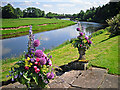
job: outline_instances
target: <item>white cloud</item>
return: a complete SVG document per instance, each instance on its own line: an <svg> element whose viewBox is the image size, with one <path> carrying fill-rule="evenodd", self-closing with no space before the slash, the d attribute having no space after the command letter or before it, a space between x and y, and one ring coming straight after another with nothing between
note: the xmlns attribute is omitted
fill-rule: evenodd
<svg viewBox="0 0 120 90"><path fill-rule="evenodd" d="M30 1L23 1L25 2L19 5L25 6L29 6L28 7L34 4Z"/></svg>
<svg viewBox="0 0 120 90"><path fill-rule="evenodd" d="M71 7L76 6L73 4L57 4L58 7L68 7L66 8Z"/></svg>
<svg viewBox="0 0 120 90"><path fill-rule="evenodd" d="M41 2L36 2L37 5L41 4L39 3Z"/></svg>
<svg viewBox="0 0 120 90"><path fill-rule="evenodd" d="M43 4L43 7L51 8L52 6L53 5L47 4Z"/></svg>

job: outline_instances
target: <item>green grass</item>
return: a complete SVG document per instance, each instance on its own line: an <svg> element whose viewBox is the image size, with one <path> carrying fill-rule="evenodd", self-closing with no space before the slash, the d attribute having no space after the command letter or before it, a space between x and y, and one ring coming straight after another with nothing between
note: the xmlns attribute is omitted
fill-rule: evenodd
<svg viewBox="0 0 120 90"><path fill-rule="evenodd" d="M120 69L120 66L119 68L118 63L120 63L120 59L118 62L118 45L120 46L120 44L118 44L118 38L120 37L120 36L116 36L116 37L109 38L109 36L108 32L104 32L104 33L99 35L95 37L94 38L94 46L91 47L86 53L86 58L91 61L89 63L90 66L94 66L101 67L109 69L108 72L108 73L113 74L119 74L120 76L120 72L117 70Z"/></svg>
<svg viewBox="0 0 120 90"><path fill-rule="evenodd" d="M54 19L40 18L22 18L18 19L2 19L2 28L7 28L16 27L23 26L32 25L32 29L34 33L36 33L46 31L52 30L65 27L71 25L75 24L76 23L72 21L62 20ZM27 28L22 28L15 30L2 30L2 39L14 37L25 35L27 35L29 30L29 27L25 27ZM47 24L49 25L41 26L37 26L42 24ZM52 24L55 23L57 24Z"/></svg>
<svg viewBox="0 0 120 90"><path fill-rule="evenodd" d="M94 43L92 47L88 48L90 49L86 51L86 59L89 60L89 66L95 66L100 67L107 68L109 69L108 73L112 74L116 74L120 75L120 72L118 72L118 67L120 70L120 66L118 66L118 63L120 63L120 59L118 62L118 45L119 45L120 48L120 41L119 44L118 43L118 37L120 36L114 36L116 37L109 38L109 33L107 31L101 30L93 34L93 43ZM71 42L70 44L68 40L67 42L66 42L61 45L57 47L52 50L48 50L44 53L46 53L50 52L53 58L51 59L53 64L53 68L57 68L55 67L58 66L66 64L72 61L73 61L77 60L79 55L77 49L71 46ZM9 72L11 66L15 63L20 60L21 57L16 58L8 59L5 61L3 61L2 66L2 81L5 81L9 79L10 78L6 78L6 76Z"/></svg>

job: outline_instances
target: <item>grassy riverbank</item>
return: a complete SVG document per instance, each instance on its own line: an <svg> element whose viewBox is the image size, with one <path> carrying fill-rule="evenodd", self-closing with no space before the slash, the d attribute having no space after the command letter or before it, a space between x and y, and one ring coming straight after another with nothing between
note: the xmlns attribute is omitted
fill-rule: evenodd
<svg viewBox="0 0 120 90"><path fill-rule="evenodd" d="M118 46L119 44L120 46L120 42L118 45L118 38L120 37L120 36L116 36L111 38L108 37L110 36L109 32L102 30L98 31L93 34L93 43L94 43L92 47L90 47L90 49L86 51L86 59L91 61L89 61L89 66L94 66L106 68L108 69L108 73L113 74L119 74L120 76L120 72L117 70L120 69L120 66L118 66L118 63L120 63L120 59L118 62ZM72 61L74 61L78 59L78 53L77 49L76 49L72 47L70 42L69 41L52 50L48 51L46 51L46 53L50 52L53 57L51 60L52 60L53 66L55 69L56 67L57 66L58 66L66 64ZM8 59L5 61L3 61L2 66L2 81L6 81L7 80L11 78L6 78L6 76L9 72L11 66L15 63L20 60L21 57L19 57L17 58Z"/></svg>
<svg viewBox="0 0 120 90"><path fill-rule="evenodd" d="M27 26L32 25L32 29L34 33L36 33L46 31L57 29L61 28L75 24L75 22L66 20L53 19L41 18L22 18L18 19L2 19L2 27L0 28L8 28L8 30L2 30L2 39L14 37L20 36L27 35L29 30L29 27L22 28L16 29L9 29L12 28L16 28L22 26Z"/></svg>

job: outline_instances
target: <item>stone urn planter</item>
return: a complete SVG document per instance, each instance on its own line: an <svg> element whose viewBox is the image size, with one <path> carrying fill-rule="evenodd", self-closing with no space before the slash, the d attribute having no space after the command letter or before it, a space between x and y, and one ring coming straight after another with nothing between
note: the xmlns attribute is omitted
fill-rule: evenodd
<svg viewBox="0 0 120 90"><path fill-rule="evenodd" d="M79 56L78 60L85 60L86 59L85 56L85 51L87 51L83 48L84 49L79 49L78 47Z"/></svg>

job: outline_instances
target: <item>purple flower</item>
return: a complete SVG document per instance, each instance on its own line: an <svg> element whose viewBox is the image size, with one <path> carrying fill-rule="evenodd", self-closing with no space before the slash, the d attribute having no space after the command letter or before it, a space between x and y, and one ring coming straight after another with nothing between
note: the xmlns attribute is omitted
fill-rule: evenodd
<svg viewBox="0 0 120 90"><path fill-rule="evenodd" d="M32 61L30 62L34 62L34 59L33 58L29 59Z"/></svg>
<svg viewBox="0 0 120 90"><path fill-rule="evenodd" d="M20 72L20 75L22 75L22 72Z"/></svg>
<svg viewBox="0 0 120 90"><path fill-rule="evenodd" d="M88 40L88 38L89 37L85 36L85 39Z"/></svg>
<svg viewBox="0 0 120 90"><path fill-rule="evenodd" d="M29 30L29 34L32 34L32 30Z"/></svg>
<svg viewBox="0 0 120 90"><path fill-rule="evenodd" d="M14 78L17 78L19 76L17 75L16 74Z"/></svg>
<svg viewBox="0 0 120 90"><path fill-rule="evenodd" d="M42 51L44 52L45 50L44 46Z"/></svg>
<svg viewBox="0 0 120 90"><path fill-rule="evenodd" d="M84 33L80 32L80 35L83 36L83 34Z"/></svg>
<svg viewBox="0 0 120 90"><path fill-rule="evenodd" d="M80 31L80 28L77 28L77 31Z"/></svg>
<svg viewBox="0 0 120 90"><path fill-rule="evenodd" d="M40 58L40 64L42 65L46 64L46 59L44 58Z"/></svg>
<svg viewBox="0 0 120 90"><path fill-rule="evenodd" d="M89 44L92 44L92 41L89 41Z"/></svg>
<svg viewBox="0 0 120 90"><path fill-rule="evenodd" d="M14 78L12 78L12 81L14 81Z"/></svg>
<svg viewBox="0 0 120 90"><path fill-rule="evenodd" d="M35 40L33 44L35 46L33 47L38 47L40 45L40 41L38 40L39 39Z"/></svg>
<svg viewBox="0 0 120 90"><path fill-rule="evenodd" d="M52 55L50 55L50 58L52 58Z"/></svg>
<svg viewBox="0 0 120 90"><path fill-rule="evenodd" d="M47 73L47 78L49 79L53 79L54 77L54 73L53 72L49 73L51 72Z"/></svg>
<svg viewBox="0 0 120 90"><path fill-rule="evenodd" d="M5 77L10 77L8 75Z"/></svg>
<svg viewBox="0 0 120 90"><path fill-rule="evenodd" d="M36 50L35 52L35 56L41 58L43 56L43 52L40 50Z"/></svg>

